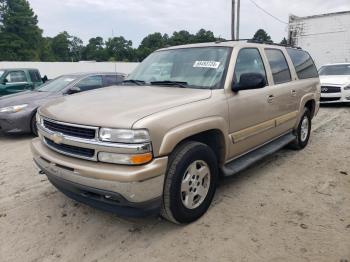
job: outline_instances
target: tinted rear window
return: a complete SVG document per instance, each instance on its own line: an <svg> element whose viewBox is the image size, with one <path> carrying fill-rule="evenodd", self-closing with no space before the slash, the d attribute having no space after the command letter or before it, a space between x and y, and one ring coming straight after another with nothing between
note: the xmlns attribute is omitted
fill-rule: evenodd
<svg viewBox="0 0 350 262"><path fill-rule="evenodd" d="M318 77L318 74L317 69L310 55L306 52L302 50L293 49L291 48L287 48L287 51L294 65L297 74L299 79L303 79L314 78Z"/></svg>
<svg viewBox="0 0 350 262"><path fill-rule="evenodd" d="M276 84L280 84L285 83L291 81L291 76L289 67L285 57L282 51L277 49L265 49L266 53L272 72L275 85Z"/></svg>

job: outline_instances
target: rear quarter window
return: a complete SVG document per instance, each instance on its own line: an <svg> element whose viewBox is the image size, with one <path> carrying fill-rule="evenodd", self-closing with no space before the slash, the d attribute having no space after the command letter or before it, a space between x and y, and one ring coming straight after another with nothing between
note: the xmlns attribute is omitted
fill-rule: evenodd
<svg viewBox="0 0 350 262"><path fill-rule="evenodd" d="M319 75L316 67L313 60L310 55L306 52L302 50L293 49L291 48L287 48L287 51L292 61L296 71L298 78L300 79L317 78Z"/></svg>

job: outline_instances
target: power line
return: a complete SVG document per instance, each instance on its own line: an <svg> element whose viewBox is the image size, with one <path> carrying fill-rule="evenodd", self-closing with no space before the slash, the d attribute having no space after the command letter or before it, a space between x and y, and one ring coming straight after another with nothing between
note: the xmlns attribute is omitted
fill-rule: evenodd
<svg viewBox="0 0 350 262"><path fill-rule="evenodd" d="M289 25L288 24L288 23L282 20L270 13L260 6L254 1L252 0L248 0L252 3L258 8L268 15L270 16L281 23Z"/></svg>

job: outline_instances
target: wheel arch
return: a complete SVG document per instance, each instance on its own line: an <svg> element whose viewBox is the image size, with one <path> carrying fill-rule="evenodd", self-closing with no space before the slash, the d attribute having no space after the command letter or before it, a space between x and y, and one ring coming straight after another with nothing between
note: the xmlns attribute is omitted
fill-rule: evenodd
<svg viewBox="0 0 350 262"><path fill-rule="evenodd" d="M217 117L211 117L209 118L196 120L179 126L169 131L164 137L160 147L159 154L160 156L167 155L174 151L177 146L186 141L195 141L203 143L209 146L214 152L217 156L219 163L223 163L225 160L228 153L228 137L224 135L228 133L227 124L224 119Z"/></svg>

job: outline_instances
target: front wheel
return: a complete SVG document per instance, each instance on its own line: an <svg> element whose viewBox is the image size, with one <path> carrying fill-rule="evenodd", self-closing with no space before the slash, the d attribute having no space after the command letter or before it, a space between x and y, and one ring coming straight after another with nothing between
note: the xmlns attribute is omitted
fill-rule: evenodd
<svg viewBox="0 0 350 262"><path fill-rule="evenodd" d="M210 147L202 143L189 141L179 146L171 155L169 159L169 163L164 186L162 210L161 213L163 217L175 223L189 223L194 221L201 217L206 212L210 205L216 190L216 185L218 177L218 168L217 159Z"/></svg>
<svg viewBox="0 0 350 262"><path fill-rule="evenodd" d="M296 132L296 139L290 144L291 148L296 150L300 150L306 147L309 141L310 136L311 132L311 113L309 109L305 108L297 129Z"/></svg>

